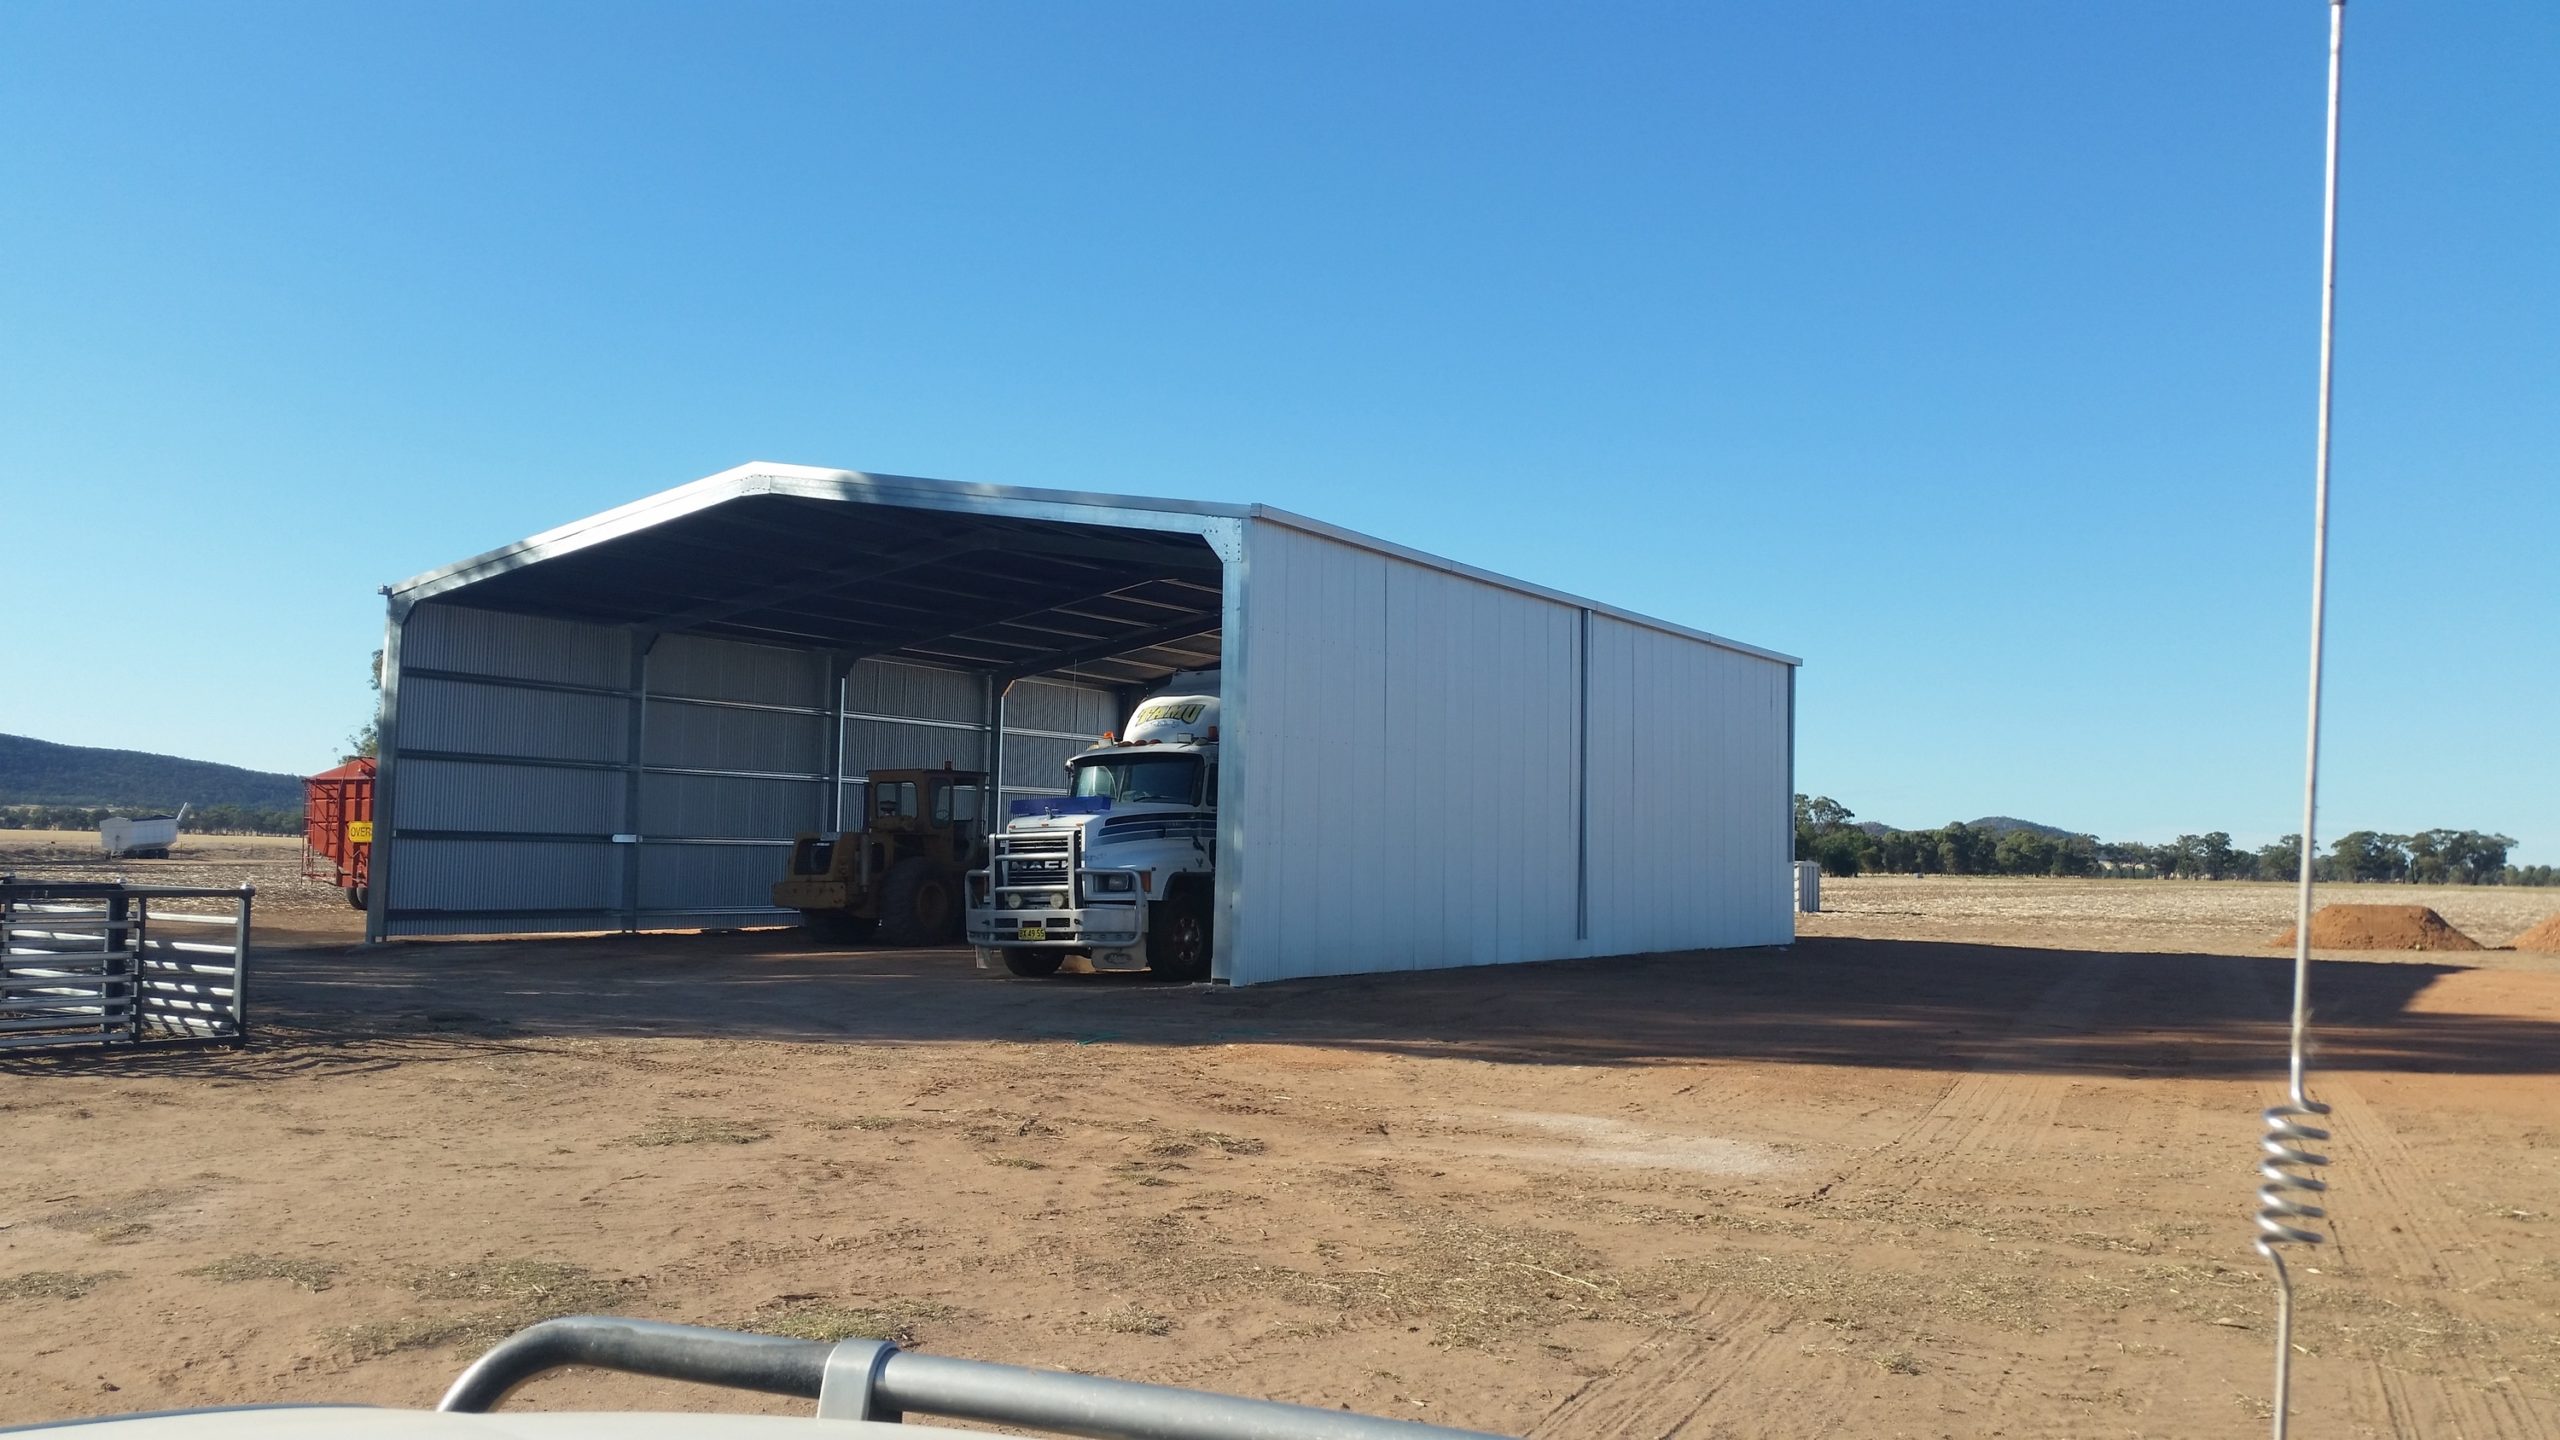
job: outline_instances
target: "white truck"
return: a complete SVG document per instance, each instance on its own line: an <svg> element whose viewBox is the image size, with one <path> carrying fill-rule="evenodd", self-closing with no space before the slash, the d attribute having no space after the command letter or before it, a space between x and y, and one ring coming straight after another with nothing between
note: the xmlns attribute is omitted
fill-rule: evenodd
<svg viewBox="0 0 2560 1440"><path fill-rule="evenodd" d="M1213 930L1212 883L1217 837L1218 685L1215 671L1180 675L1135 707L1124 734L1103 739L1069 761L1069 794L1013 800L1004 829L991 837L988 867L968 875L966 930L980 967L1030 977L1054 975L1070 956L1083 956L1094 970L1145 970L1162 979L1187 983L1209 979Z"/></svg>

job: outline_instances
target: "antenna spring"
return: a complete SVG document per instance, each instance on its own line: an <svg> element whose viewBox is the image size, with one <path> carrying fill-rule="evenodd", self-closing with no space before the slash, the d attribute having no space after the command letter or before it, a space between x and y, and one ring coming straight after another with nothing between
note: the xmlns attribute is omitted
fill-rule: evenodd
<svg viewBox="0 0 2560 1440"><path fill-rule="evenodd" d="M2304 1224L2326 1219L2325 1209L2303 1197L2322 1195L2328 1188L2323 1180L2298 1171L2328 1166L2330 1157L2307 1149L2308 1144L2328 1141L2331 1132L2303 1122L2328 1114L2330 1107L2296 1091L2292 1099L2262 1111L2265 1132L2260 1143L2264 1156L2257 1169L2263 1180L2257 1192L2258 1201L2256 1250L2283 1271L2283 1264L2275 1247L2288 1244L2314 1246L2325 1243L2326 1236Z"/></svg>
<svg viewBox="0 0 2560 1440"><path fill-rule="evenodd" d="M2298 1076L2286 1102L2264 1110L2257 1221L2259 1233L2253 1248L2271 1264L2278 1284L2275 1403L2273 1426L2274 1440L2287 1440L2290 1414L2289 1391L2292 1352L2293 1284L2278 1247L2291 1244L2318 1246L2327 1238L2309 1224L2326 1219L2325 1209L2311 1200L2327 1191L2325 1181L2301 1171L2328 1166L2330 1158L2306 1147L2330 1139L2330 1131L2304 1122L2328 1114L2330 1106L2310 1099L2300 1084ZM2298 1038L2295 1050L2298 1068L2301 1050Z"/></svg>

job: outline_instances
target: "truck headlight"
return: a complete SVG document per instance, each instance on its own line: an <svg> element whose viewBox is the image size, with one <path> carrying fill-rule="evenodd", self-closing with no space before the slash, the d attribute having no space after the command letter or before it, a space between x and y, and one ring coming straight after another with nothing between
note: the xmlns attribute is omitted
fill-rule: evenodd
<svg viewBox="0 0 2560 1440"><path fill-rule="evenodd" d="M1117 894L1127 894L1134 891L1136 877L1132 873L1121 871L1093 872L1086 877L1088 890L1094 893Z"/></svg>

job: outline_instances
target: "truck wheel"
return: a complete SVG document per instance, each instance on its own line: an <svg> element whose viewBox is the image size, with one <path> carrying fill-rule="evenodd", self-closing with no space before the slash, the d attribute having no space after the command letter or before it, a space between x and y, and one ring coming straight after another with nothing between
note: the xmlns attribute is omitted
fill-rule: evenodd
<svg viewBox="0 0 2560 1440"><path fill-rule="evenodd" d="M368 910L369 894L368 886L363 884L346 887L344 894L348 903L354 910L363 911Z"/></svg>
<svg viewBox="0 0 2560 1440"><path fill-rule="evenodd" d="M831 945L865 944L872 939L876 927L873 920L836 911L808 911L802 913L802 925L807 936L814 942Z"/></svg>
<svg viewBox="0 0 2560 1440"><path fill-rule="evenodd" d="M1061 967L1064 956L1062 952L1051 950L1036 950L1024 948L1006 948L1003 952L1005 966L1010 973L1018 977L1035 978L1053 976Z"/></svg>
<svg viewBox="0 0 2560 1440"><path fill-rule="evenodd" d="M955 889L941 867L924 856L912 856L890 868L882 882L879 933L884 943L900 946L920 946L944 943L951 939L961 914Z"/></svg>
<svg viewBox="0 0 2560 1440"><path fill-rule="evenodd" d="M1212 932L1208 906L1200 896L1173 898L1150 907L1147 942L1149 971L1158 979L1176 983L1193 983L1211 978Z"/></svg>

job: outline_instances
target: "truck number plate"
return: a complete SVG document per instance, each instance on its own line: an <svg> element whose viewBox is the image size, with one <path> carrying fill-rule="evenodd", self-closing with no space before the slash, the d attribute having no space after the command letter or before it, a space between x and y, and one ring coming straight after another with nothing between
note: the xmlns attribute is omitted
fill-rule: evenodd
<svg viewBox="0 0 2560 1440"><path fill-rule="evenodd" d="M1041 923L1024 922L1019 926L1018 939L1025 941L1041 941L1046 939L1045 925Z"/></svg>

